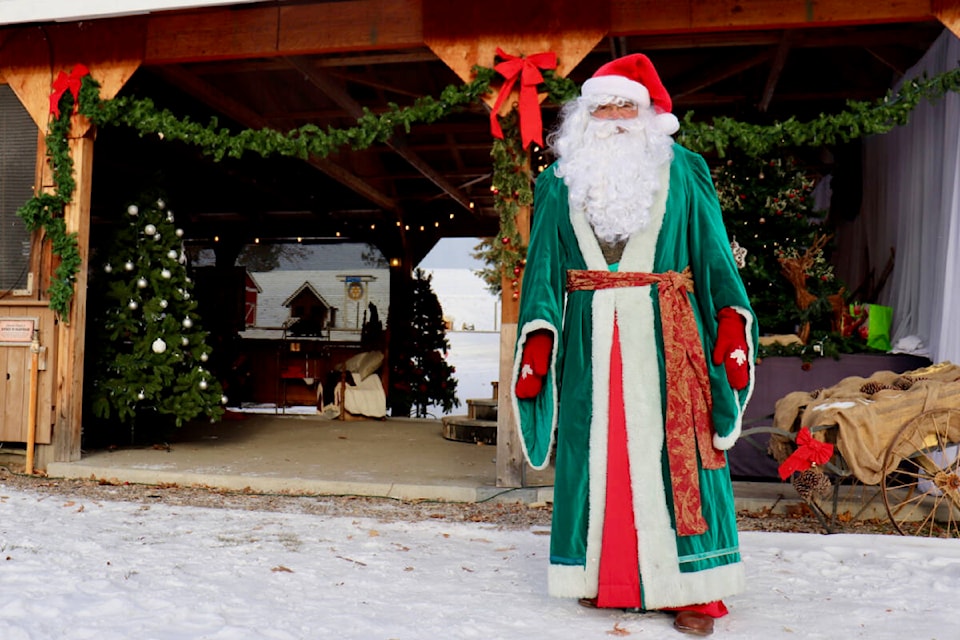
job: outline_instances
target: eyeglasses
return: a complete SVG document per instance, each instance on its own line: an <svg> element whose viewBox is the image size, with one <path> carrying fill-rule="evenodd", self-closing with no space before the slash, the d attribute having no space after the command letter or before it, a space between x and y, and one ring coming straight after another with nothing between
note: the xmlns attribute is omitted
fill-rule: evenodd
<svg viewBox="0 0 960 640"><path fill-rule="evenodd" d="M624 119L633 118L638 115L638 107L635 103L629 102L625 102L621 104L609 103L600 105L591 111L591 115L596 118L603 119Z"/></svg>

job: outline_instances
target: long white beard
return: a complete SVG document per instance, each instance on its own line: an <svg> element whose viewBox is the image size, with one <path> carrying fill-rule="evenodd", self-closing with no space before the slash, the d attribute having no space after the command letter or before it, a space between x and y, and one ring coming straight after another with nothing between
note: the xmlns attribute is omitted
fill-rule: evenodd
<svg viewBox="0 0 960 640"><path fill-rule="evenodd" d="M567 116L563 127L552 141L560 157L557 175L563 178L569 188L570 206L584 210L598 238L612 244L626 239L649 224L651 207L665 185L661 184L661 169L672 160L672 138L650 126L651 113L625 120L604 120L581 114Z"/></svg>

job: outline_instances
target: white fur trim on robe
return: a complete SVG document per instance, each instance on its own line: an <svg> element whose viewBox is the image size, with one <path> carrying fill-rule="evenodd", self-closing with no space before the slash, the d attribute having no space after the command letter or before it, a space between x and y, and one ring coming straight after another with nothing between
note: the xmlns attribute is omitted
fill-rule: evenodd
<svg viewBox="0 0 960 640"><path fill-rule="evenodd" d="M754 316L743 307L734 306L732 307L745 321L745 336L747 344L747 361L749 369L748 378L748 386L744 389L739 391L733 390L737 397L739 408L734 427L730 434L723 438L714 432L713 439L713 444L716 449L726 451L733 447L741 434L744 411L753 393L755 380L755 364L757 353L752 337L752 328L754 321Z"/></svg>
<svg viewBox="0 0 960 640"><path fill-rule="evenodd" d="M558 350L558 329L545 320L535 320L525 324L521 329L514 359L510 385L510 398L515 424L521 425L519 402L515 391L520 374L523 350L528 336L533 332L539 330L546 330L550 332L553 338L550 366L550 376L555 383L550 386L552 395L553 417L550 429L550 439L547 451L542 464L534 464L531 460L525 438L519 438L525 460L534 470L543 470L550 464L556 436L558 415L558 391L556 369L556 361Z"/></svg>
<svg viewBox="0 0 960 640"><path fill-rule="evenodd" d="M591 424L588 532L585 567L551 565L548 575L549 593L559 597L591 597L597 594L606 490L606 455L610 388L609 372L614 316L618 317L623 365L624 400L627 426L627 442L640 569L646 607L652 609L714 601L741 591L745 582L740 562L690 574L680 572L675 530L671 525L662 473L661 458L665 438L660 393L658 355L655 334L654 307L649 286L596 290L593 295L593 415ZM667 195L666 188L652 208L649 227L632 235L622 255L618 270L628 272L652 272L656 245L664 213ZM571 210L571 221L588 270L607 270L608 266L584 212ZM663 185L669 182L669 165L663 172ZM633 393L631 389L644 389L645 393Z"/></svg>

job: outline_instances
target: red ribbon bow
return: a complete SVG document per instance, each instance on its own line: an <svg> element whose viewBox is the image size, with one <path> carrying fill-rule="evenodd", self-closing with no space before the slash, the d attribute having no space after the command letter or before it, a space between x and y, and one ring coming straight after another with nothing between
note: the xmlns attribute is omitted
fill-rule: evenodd
<svg viewBox="0 0 960 640"><path fill-rule="evenodd" d="M525 57L508 55L498 47L496 53L503 61L494 67L505 79L490 115L492 135L500 139L504 137L498 118L499 111L504 101L510 94L518 79L520 84L518 108L521 137L523 148L527 148L530 142L536 142L542 146L542 121L537 94L537 86L544 81L540 70L551 70L557 68L557 58L555 53L551 52L540 53Z"/></svg>
<svg viewBox="0 0 960 640"><path fill-rule="evenodd" d="M66 91L70 91L73 96L75 101L74 110L76 110L81 86L82 78L89 74L89 70L84 64L78 64L71 70L70 75L61 70L52 84L53 90L49 98L50 102L50 111L55 118L59 118L59 100Z"/></svg>
<svg viewBox="0 0 960 640"><path fill-rule="evenodd" d="M834 445L814 439L807 427L802 427L798 433L796 439L797 448L779 467L778 471L782 480L786 480L794 471L805 471L815 464L824 464L833 456Z"/></svg>

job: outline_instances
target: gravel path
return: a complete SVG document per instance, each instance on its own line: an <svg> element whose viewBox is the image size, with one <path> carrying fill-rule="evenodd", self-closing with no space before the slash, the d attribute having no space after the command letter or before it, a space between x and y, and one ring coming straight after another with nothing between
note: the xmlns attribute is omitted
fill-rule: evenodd
<svg viewBox="0 0 960 640"><path fill-rule="evenodd" d="M40 496L60 496L74 500L105 501L123 501L150 504L296 513L371 518L383 521L435 519L457 522L480 522L498 525L506 529L532 528L546 531L550 528L551 504L534 504L489 502L479 503L458 503L431 501L412 501L356 496L330 496L244 493L175 485L110 484L91 480L57 479L23 475L8 467L0 467L0 492L4 487L36 493ZM774 513L769 510L738 513L738 525L741 531L767 531L825 533L819 521L804 505L789 508L785 513ZM844 533L895 534L893 527L886 520L867 522L840 522L839 529Z"/></svg>

